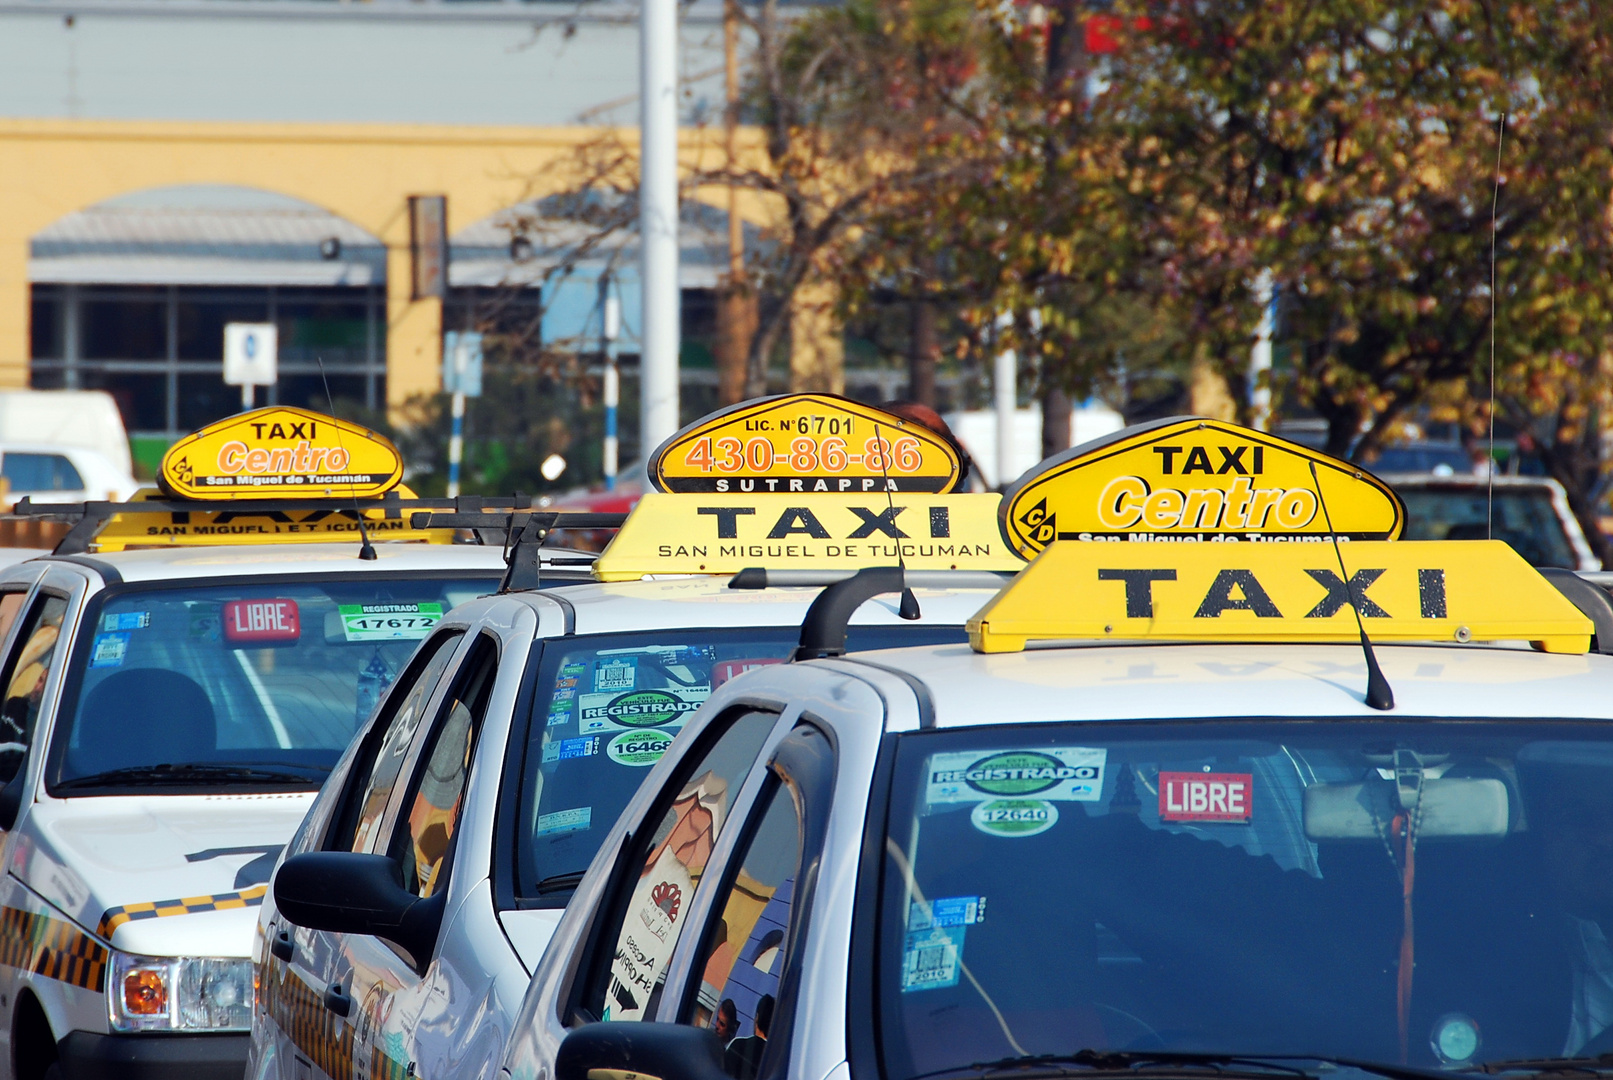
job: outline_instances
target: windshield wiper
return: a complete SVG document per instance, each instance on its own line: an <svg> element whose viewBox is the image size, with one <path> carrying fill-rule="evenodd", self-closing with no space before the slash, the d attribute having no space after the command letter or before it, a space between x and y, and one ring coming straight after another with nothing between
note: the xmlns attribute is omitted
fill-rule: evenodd
<svg viewBox="0 0 1613 1080"><path fill-rule="evenodd" d="M1520 1073L1559 1075L1598 1075L1613 1071L1613 1051L1596 1056L1585 1057L1526 1058L1491 1061L1474 1066L1473 1071L1492 1074L1505 1073Z"/></svg>
<svg viewBox="0 0 1613 1080"><path fill-rule="evenodd" d="M575 890L584 876L585 871L574 871L545 877L536 883L534 890L539 896L549 893Z"/></svg>
<svg viewBox="0 0 1613 1080"><path fill-rule="evenodd" d="M322 783L330 769L318 766L264 766L248 764L182 763L126 767L63 780L54 785L57 790L117 786L152 786L170 784L193 784L247 782L290 784Z"/></svg>
<svg viewBox="0 0 1613 1080"><path fill-rule="evenodd" d="M1116 1051L1084 1049L1074 1053L1014 1056L963 1066L955 1066L915 1076L909 1080L920 1080L945 1074L973 1071L990 1080L1005 1080L1024 1070L1052 1070L1074 1076L1093 1073L1146 1073L1157 1067L1208 1066L1220 1074L1249 1070L1313 1079L1316 1073L1286 1062L1317 1062L1355 1069L1391 1080L1443 1080L1452 1074L1446 1071L1411 1067L1372 1061L1313 1054L1249 1054L1185 1051Z"/></svg>

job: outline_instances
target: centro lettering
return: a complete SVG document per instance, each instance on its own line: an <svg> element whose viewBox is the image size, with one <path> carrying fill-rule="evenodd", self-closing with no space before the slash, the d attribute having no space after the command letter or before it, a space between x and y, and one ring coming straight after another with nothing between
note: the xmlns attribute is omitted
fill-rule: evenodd
<svg viewBox="0 0 1613 1080"><path fill-rule="evenodd" d="M338 472L348 467L350 454L342 447L312 447L307 440L299 441L294 448L249 448L245 442L233 440L220 446L217 461L218 471L225 475L247 474L255 476L289 473Z"/></svg>
<svg viewBox="0 0 1613 1080"><path fill-rule="evenodd" d="M1272 520L1280 529L1299 530L1314 521L1318 508L1315 493L1307 488L1254 488L1249 477L1238 476L1228 488L1153 489L1139 476L1119 476L1108 482L1099 497L1097 511L1104 528L1121 531L1141 524L1150 529L1265 529Z"/></svg>

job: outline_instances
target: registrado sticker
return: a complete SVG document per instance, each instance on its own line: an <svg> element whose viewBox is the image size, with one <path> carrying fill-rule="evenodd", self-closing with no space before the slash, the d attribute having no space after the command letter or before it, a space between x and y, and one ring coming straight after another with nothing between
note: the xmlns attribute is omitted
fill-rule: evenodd
<svg viewBox="0 0 1613 1080"><path fill-rule="evenodd" d="M339 605L339 612L346 641L378 641L423 639L441 620L444 611L440 602Z"/></svg>
<svg viewBox="0 0 1613 1080"><path fill-rule="evenodd" d="M623 693L593 693L580 695L579 732L583 734L663 727L678 722L697 709L711 693L709 686L631 691Z"/></svg>
<svg viewBox="0 0 1613 1080"><path fill-rule="evenodd" d="M1046 831L1059 821L1056 804L1042 799L1017 800L993 800L977 804L971 811L971 823L975 829L988 835L1007 837L1029 837Z"/></svg>
<svg viewBox="0 0 1613 1080"><path fill-rule="evenodd" d="M1249 824L1252 816L1252 773L1180 772L1162 771L1158 774L1159 792L1159 816L1161 821L1181 822Z"/></svg>
<svg viewBox="0 0 1613 1080"><path fill-rule="evenodd" d="M969 751L934 754L930 760L925 801L929 804L977 803L992 799L1025 799L1096 802L1101 794L1107 750L1102 748L1066 747L1041 750L1011 750L986 753Z"/></svg>

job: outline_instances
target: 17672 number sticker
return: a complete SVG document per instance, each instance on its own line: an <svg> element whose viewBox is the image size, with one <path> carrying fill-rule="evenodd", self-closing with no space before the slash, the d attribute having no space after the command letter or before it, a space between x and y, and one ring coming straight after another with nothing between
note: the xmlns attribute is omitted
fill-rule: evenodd
<svg viewBox="0 0 1613 1080"><path fill-rule="evenodd" d="M347 641L373 641L422 639L442 620L443 612L441 603L421 602L417 603L395 603L340 605L339 610L344 636Z"/></svg>

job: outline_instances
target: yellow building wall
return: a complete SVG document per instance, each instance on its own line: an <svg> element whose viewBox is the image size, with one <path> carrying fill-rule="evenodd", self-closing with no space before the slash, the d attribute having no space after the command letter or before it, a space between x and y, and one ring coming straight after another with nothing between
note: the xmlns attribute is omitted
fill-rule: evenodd
<svg viewBox="0 0 1613 1080"><path fill-rule="evenodd" d="M411 301L407 197L418 194L447 195L449 234L516 203L565 189L569 166L586 147L615 139L631 151L637 148L637 130L406 125L244 124L0 119L0 387L28 386L30 290L27 272L30 238L63 216L120 194L182 184L229 184L266 190L306 200L356 224L378 237L387 247L387 395L390 408L440 386L442 304L436 300ZM720 163L720 132L696 129L683 132L682 157L687 168ZM752 201L747 218L763 221L763 204ZM754 133L745 133L747 149L756 145ZM699 192L716 204L719 192Z"/></svg>

